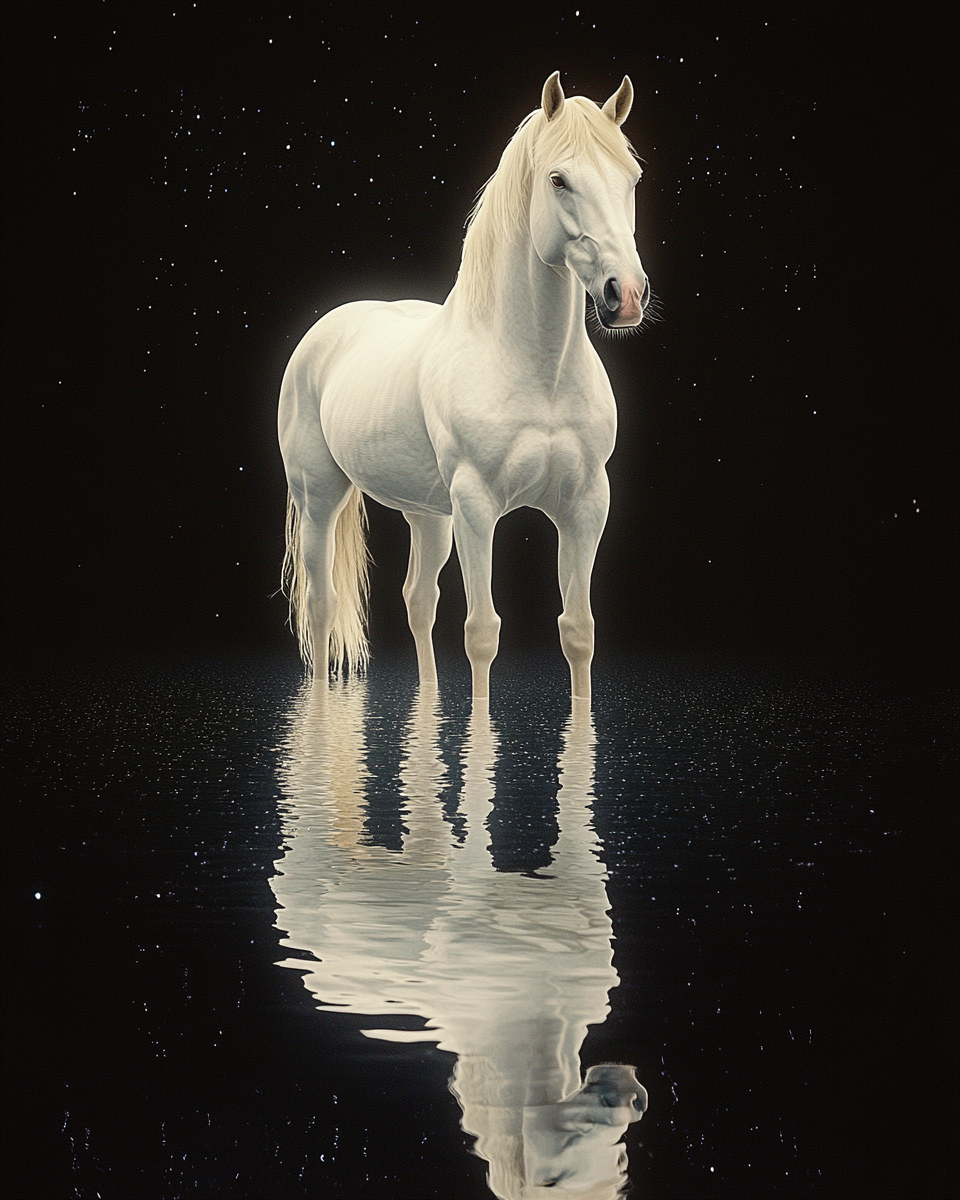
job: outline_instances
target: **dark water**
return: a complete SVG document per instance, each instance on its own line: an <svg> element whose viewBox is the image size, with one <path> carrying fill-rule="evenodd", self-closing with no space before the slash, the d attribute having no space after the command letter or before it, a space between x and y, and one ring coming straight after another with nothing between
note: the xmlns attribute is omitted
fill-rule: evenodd
<svg viewBox="0 0 960 1200"><path fill-rule="evenodd" d="M625 1149L635 1195L650 1197L952 1195L954 975L955 696L945 689L822 664L675 660L597 663L593 718L570 713L565 667L553 658L498 663L489 714L471 714L464 668L442 664L440 697L420 696L408 666L376 663L368 680L310 691L292 661L251 657L80 665L19 676L7 690L4 725L10 1062L5 1145L7 1195L21 1197L489 1198L488 1170L504 1195L554 1195L612 1196ZM631 1064L650 1101L642 1121L631 1122L629 1071L569 1101L590 1066Z"/></svg>

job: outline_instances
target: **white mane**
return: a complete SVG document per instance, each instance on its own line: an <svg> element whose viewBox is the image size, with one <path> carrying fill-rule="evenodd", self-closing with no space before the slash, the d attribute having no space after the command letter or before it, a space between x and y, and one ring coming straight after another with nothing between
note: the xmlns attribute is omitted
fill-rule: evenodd
<svg viewBox="0 0 960 1200"><path fill-rule="evenodd" d="M585 157L599 165L605 157L629 173L635 169L635 152L618 125L592 101L583 96L566 97L562 110L548 123L542 109L535 110L524 119L503 152L498 168L481 190L469 217L456 289L473 311L484 310L488 300L498 248L514 240L527 221L533 173L538 166L564 156Z"/></svg>

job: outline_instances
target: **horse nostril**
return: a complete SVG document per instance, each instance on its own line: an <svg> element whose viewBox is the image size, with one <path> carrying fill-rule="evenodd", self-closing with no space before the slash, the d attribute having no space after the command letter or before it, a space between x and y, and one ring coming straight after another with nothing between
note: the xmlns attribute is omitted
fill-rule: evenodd
<svg viewBox="0 0 960 1200"><path fill-rule="evenodd" d="M612 312L616 311L621 307L622 294L620 286L618 282L615 278L609 278L604 286L603 297L606 308Z"/></svg>
<svg viewBox="0 0 960 1200"><path fill-rule="evenodd" d="M649 281L647 278L640 301L641 310L645 309L649 303L650 295L650 288Z"/></svg>

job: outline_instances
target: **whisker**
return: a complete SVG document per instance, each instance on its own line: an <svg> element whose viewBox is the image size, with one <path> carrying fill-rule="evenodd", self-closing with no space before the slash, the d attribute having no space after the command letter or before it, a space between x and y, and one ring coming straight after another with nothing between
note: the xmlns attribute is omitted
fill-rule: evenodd
<svg viewBox="0 0 960 1200"><path fill-rule="evenodd" d="M589 293L586 294L586 302L585 319L590 332L607 339L620 340L635 336L642 336L648 327L664 320L660 299L652 292L644 310L642 322L638 326L608 327L603 324L598 315L595 303Z"/></svg>

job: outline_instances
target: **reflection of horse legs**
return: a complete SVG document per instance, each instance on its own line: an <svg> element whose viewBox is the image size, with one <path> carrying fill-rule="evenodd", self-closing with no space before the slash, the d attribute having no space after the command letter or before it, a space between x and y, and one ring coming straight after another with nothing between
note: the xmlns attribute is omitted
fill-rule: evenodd
<svg viewBox="0 0 960 1200"><path fill-rule="evenodd" d="M420 683L438 683L432 636L439 597L438 577L450 554L452 546L453 524L452 517L404 513L411 530L410 557L403 593L407 608L409 625L416 642Z"/></svg>

